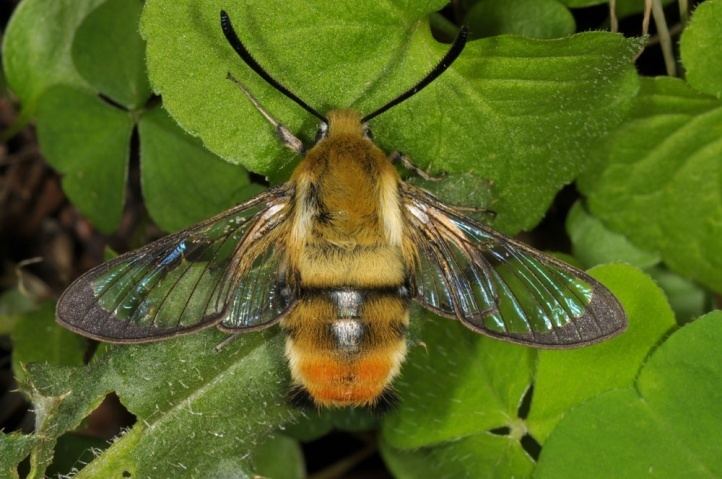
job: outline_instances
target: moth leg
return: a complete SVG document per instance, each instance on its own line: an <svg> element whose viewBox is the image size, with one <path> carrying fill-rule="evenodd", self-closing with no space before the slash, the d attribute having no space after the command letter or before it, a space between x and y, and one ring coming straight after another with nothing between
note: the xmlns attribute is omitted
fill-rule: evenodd
<svg viewBox="0 0 722 479"><path fill-rule="evenodd" d="M305 148L301 140L294 135L289 129L274 118L270 114L244 85L229 72L227 75L227 79L235 83L248 99L259 112L274 128L283 145L299 155L304 155Z"/></svg>
<svg viewBox="0 0 722 479"><path fill-rule="evenodd" d="M410 158L406 155L398 151L393 151L389 157L390 161L395 164L400 162L403 167L417 175L423 179L429 181L440 181L445 178L442 176L435 176L431 175L425 171L414 164Z"/></svg>
<svg viewBox="0 0 722 479"><path fill-rule="evenodd" d="M239 332L238 333L234 333L230 335L215 346L214 349L215 352L218 353L229 344L238 338L238 337L243 333Z"/></svg>

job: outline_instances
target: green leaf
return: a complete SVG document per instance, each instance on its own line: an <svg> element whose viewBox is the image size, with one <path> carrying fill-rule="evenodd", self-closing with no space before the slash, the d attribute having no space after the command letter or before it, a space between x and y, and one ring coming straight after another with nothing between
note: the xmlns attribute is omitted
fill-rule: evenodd
<svg viewBox="0 0 722 479"><path fill-rule="evenodd" d="M301 479L306 477L303 454L298 442L285 436L277 435L264 442L254 450L252 456L253 471L257 476L277 479Z"/></svg>
<svg viewBox="0 0 722 479"><path fill-rule="evenodd" d="M658 252L670 269L704 284L717 291L722 291L722 256L718 253L722 232L722 199L720 195L719 159L722 154L722 102L694 92L680 80L671 78L644 79L639 97L635 102L634 117L605 141L594 164L580 178L579 187L587 195L590 211L612 229L629 238L635 245L649 251Z"/></svg>
<svg viewBox="0 0 722 479"><path fill-rule="evenodd" d="M598 219L587 212L581 202L577 202L570 211L566 221L566 228L571 240L574 256L586 267L609 262L624 262L644 269L664 291L679 323L684 323L709 311L712 303L711 295L702 287L689 280L658 265L661 259L658 254L648 252L636 247L624 236L610 230Z"/></svg>
<svg viewBox="0 0 722 479"><path fill-rule="evenodd" d="M144 43L138 32L139 19L142 8L142 0L107 0L87 16L79 27L73 41L72 56L77 70L84 79L98 91L130 109L140 108L150 96L150 86L146 76L144 56Z"/></svg>
<svg viewBox="0 0 722 479"><path fill-rule="evenodd" d="M678 323L682 324L690 321L713 309L714 299L710 292L697 284L679 275L661 267L655 267L647 271L664 291L674 312L677 319Z"/></svg>
<svg viewBox="0 0 722 479"><path fill-rule="evenodd" d="M290 409L285 399L288 383L288 374L283 357L281 336L271 332L246 334L218 353L212 349L226 336L214 330L151 345L105 347L85 368L30 368L30 380L23 388L30 396L35 407L52 404L51 412L39 415L37 430L43 431L45 442L36 452L38 472L51 461L54 442L60 434L76 427L100 402L107 393L115 390L122 403L139 419L133 428L114 442L109 448L84 468L76 477L121 477L125 470L135 477L174 478L180 475L214 477L241 463L250 466L249 453L279 426L291 421L295 412Z"/></svg>
<svg viewBox="0 0 722 479"><path fill-rule="evenodd" d="M49 163L63 175L62 182L64 191L81 212L89 218L97 228L104 232L111 232L120 220L123 207L133 119L128 113L112 107L102 100L89 93L65 86L57 86L49 89L41 101L38 113L38 138L42 150Z"/></svg>
<svg viewBox="0 0 722 479"><path fill-rule="evenodd" d="M570 211L566 220L566 229L572 243L573 254L585 268L608 262L625 262L640 268L652 267L660 262L659 255L641 249L632 244L627 238L622 235L609 230L601 221L587 212L581 202L576 202Z"/></svg>
<svg viewBox="0 0 722 479"><path fill-rule="evenodd" d="M571 411L558 426L544 446L535 474L537 478L613 477L617 478L664 477L709 478L722 476L722 457L719 453L719 446L722 442L722 410L719 406L722 400L722 311L709 314L680 329L654 352L642 369L634 386L602 394Z"/></svg>
<svg viewBox="0 0 722 479"><path fill-rule="evenodd" d="M501 427L509 427L516 421L518 408L531 381L533 350L481 336L465 328L459 323L446 320L418 310L413 315L415 326L420 329L413 337L408 357L401 374L394 384L400 400L398 407L383 418L383 436L390 446L404 449L417 448Z"/></svg>
<svg viewBox="0 0 722 479"><path fill-rule="evenodd" d="M15 10L7 28L2 47L4 67L8 83L21 102L24 114L29 115L35 111L39 97L49 86L60 83L82 87L87 85L76 70L71 58L71 50L72 40L78 27L86 15L105 0L24 0Z"/></svg>
<svg viewBox="0 0 722 479"><path fill-rule="evenodd" d="M21 382L25 376L24 367L29 363L46 362L56 365L82 365L87 344L84 339L59 326L55 321L55 302L45 302L40 305L38 310L27 314L20 320L12 332L11 337L13 344L13 370L16 378Z"/></svg>
<svg viewBox="0 0 722 479"><path fill-rule="evenodd" d="M330 432L333 428L332 421L323 413L325 412L320 410L315 413L307 413L294 422L288 425L283 427L283 433L288 436L303 442L309 442L319 438Z"/></svg>
<svg viewBox="0 0 722 479"><path fill-rule="evenodd" d="M396 449L382 442L381 453L387 465L397 479L412 479L430 477L439 479L448 478L522 478L531 476L535 462L519 447L518 438L483 433L464 438L432 448L424 448L417 450L406 450Z"/></svg>
<svg viewBox="0 0 722 479"><path fill-rule="evenodd" d="M15 433L6 434L0 431L0 474L4 477L15 479L19 478L17 470L18 464L24 460L28 455L35 440L34 436Z"/></svg>
<svg viewBox="0 0 722 479"><path fill-rule="evenodd" d="M148 70L154 90L163 95L165 107L184 129L201 137L206 147L229 161L265 175L282 168L287 160L273 130L226 75L229 70L246 85L272 114L306 138L311 137L315 122L297 106L273 90L239 60L224 38L219 25L219 9L226 8L243 42L267 70L306 101L322 110L349 106L368 113L417 82L449 49L432 38L426 17L445 2L413 3L402 8L392 2L327 4L322 8L255 1L236 6L217 0L201 3L185 0L170 3L149 0L142 15L141 30L147 41ZM510 232L533 226L542 216L558 189L575 178L587 162L589 145L620 122L638 83L631 61L641 43L612 34L593 32L553 41L498 37L470 42L459 61L428 89L374 121L375 136L386 151L398 149L409 154L420 166L453 174L471 171L493 183L498 194L496 226Z"/></svg>
<svg viewBox="0 0 722 479"><path fill-rule="evenodd" d="M425 469L433 472L434 477L525 477L530 474L532 462L521 443L528 430L536 438L544 438L567 409L581 401L602 391L632 382L641 362L652 346L676 323L660 289L644 274L627 265L607 265L589 271L619 298L630 317L630 328L623 335L600 344L577 350L539 352L531 410L527 419L519 418L522 399L532 381L534 350L482 337L463 329L459 324L436 318L423 319L416 322L409 358L394 386L400 397L399 407L383 418L384 455L393 471L400 477L412 477Z"/></svg>
<svg viewBox="0 0 722 479"><path fill-rule="evenodd" d="M16 288L12 288L0 293L0 335L5 335L10 334L19 320L27 313L35 309L37 305L30 299Z"/></svg>
<svg viewBox="0 0 722 479"><path fill-rule="evenodd" d="M244 169L221 160L203 147L198 139L188 136L160 107L143 114L139 123L141 158L141 178L146 207L156 223L165 231L174 231L198 222L239 203L260 191L260 187L250 184L248 176Z"/></svg>
<svg viewBox="0 0 722 479"><path fill-rule="evenodd" d="M722 0L708 0L696 8L689 24L685 29L680 39L680 51L682 60L686 70L686 78L690 85L700 91L722 98L722 49L720 49L719 40L722 35Z"/></svg>
<svg viewBox="0 0 722 479"><path fill-rule="evenodd" d="M515 0L500 2L493 0L480 0L473 5L467 13L464 22L469 28L472 38L477 38L505 34L513 34L536 38L556 38L573 34L576 29L574 18L569 10L557 0Z"/></svg>
<svg viewBox="0 0 722 479"><path fill-rule="evenodd" d="M602 392L632 384L642 362L649 352L676 323L672 312L662 291L646 274L630 266L617 264L594 267L589 273L608 287L621 302L628 317L629 325L627 330L617 337L599 344L575 350L541 350L538 355L533 398L527 422L530 433L541 443L545 440L558 422L570 408Z"/></svg>

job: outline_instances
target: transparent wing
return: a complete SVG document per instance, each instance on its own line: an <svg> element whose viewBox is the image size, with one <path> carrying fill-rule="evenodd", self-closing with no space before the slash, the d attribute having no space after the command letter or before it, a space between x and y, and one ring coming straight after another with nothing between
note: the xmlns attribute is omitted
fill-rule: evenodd
<svg viewBox="0 0 722 479"><path fill-rule="evenodd" d="M57 306L58 321L68 328L88 337L111 342L147 342L208 327L223 321L233 325L233 329L263 327L271 324L289 305L293 299L276 293L280 273L257 261L257 257L280 256L274 237L286 219L290 194L288 187L281 187L263 193L250 200L198 225L163 238L137 250L122 255L89 271L76 280L62 295ZM239 304L250 288L266 296L264 301L255 301L256 310Z"/></svg>
<svg viewBox="0 0 722 479"><path fill-rule="evenodd" d="M294 299L291 288L287 284L287 272L283 244L276 238L271 238L269 243L260 248L258 254L248 255L244 258L250 262L235 268L236 274L226 283L230 289L227 294L229 298L228 307L219 325L220 329L229 332L247 331L264 328L279 321L283 315L290 307ZM263 237L265 233L260 229L257 234Z"/></svg>
<svg viewBox="0 0 722 479"><path fill-rule="evenodd" d="M404 184L402 195L407 219L419 251L419 258L415 275L417 301L426 308L442 316L455 317L477 332L521 343L549 347L561 347L588 344L618 333L626 327L625 315L617 299L603 286L584 272L504 236L457 213L426 192Z"/></svg>

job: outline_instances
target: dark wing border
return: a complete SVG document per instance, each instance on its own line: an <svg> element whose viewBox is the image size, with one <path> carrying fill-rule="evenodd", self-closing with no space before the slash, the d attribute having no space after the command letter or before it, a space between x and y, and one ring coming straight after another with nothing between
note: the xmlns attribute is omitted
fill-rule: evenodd
<svg viewBox="0 0 722 479"><path fill-rule="evenodd" d="M617 299L606 287L583 271L511 238L505 236L457 212L426 191L404 183L401 188L402 203L407 224L411 227L419 253L430 253L443 273L446 284L450 289L454 312L441 310L427 303L419 294L414 298L421 306L435 314L445 317L459 320L471 330L492 337L524 345L555 349L580 347L600 342L624 331L627 326L626 315L622 306ZM547 332L501 333L484 328L472 317L467 317L461 308L459 298L455 292L460 286L455 283L451 267L448 262L448 250L445 242L452 242L477 266L490 274L489 268L494 268L483 259L483 251L479 251L479 259L474 258L473 251L479 248L469 238L452 231L437 219L442 215L455 222L479 230L500 244L504 244L534 258L544 264L580 278L592 287L592 299L586 307L584 315L574 319L562 327L551 329ZM428 220L427 225L416 217L410 207L423 208Z"/></svg>

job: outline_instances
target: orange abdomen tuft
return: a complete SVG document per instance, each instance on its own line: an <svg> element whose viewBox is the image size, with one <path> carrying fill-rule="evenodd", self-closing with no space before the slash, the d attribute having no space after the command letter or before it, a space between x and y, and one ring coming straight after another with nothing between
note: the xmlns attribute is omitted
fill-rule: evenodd
<svg viewBox="0 0 722 479"><path fill-rule="evenodd" d="M387 347L382 351L377 350L349 357L342 354L335 354L328 352L314 352L294 347L293 341L289 339L287 345L287 354L290 360L292 374L296 382L302 385L319 406L369 406L374 404L384 391L397 373L404 356L406 348L403 340L392 347Z"/></svg>

